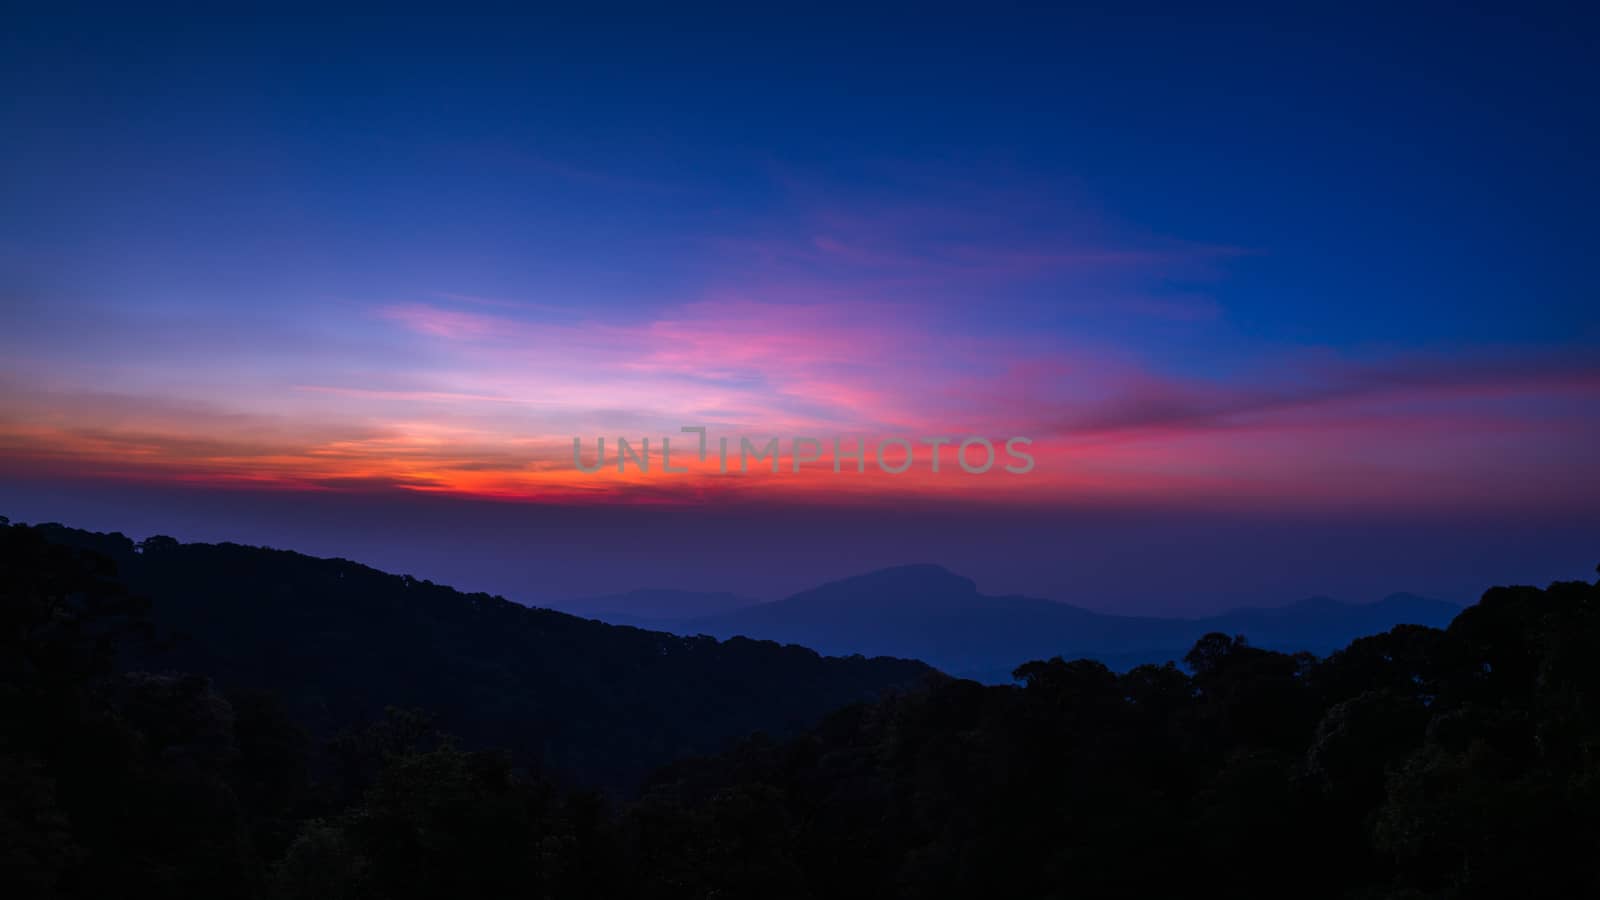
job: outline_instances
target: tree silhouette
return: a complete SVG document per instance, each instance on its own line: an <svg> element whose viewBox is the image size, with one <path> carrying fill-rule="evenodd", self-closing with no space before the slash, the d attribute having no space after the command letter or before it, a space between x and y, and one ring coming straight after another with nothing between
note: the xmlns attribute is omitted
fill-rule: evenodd
<svg viewBox="0 0 1600 900"><path fill-rule="evenodd" d="M528 709L533 697L497 706L490 689L517 684L492 646L529 647L504 631L552 629L573 646L540 665L598 656L583 672L627 686L541 698L589 749L657 736L637 720L643 698L676 697L664 684L631 700L633 648L705 658L665 670L728 692L700 702L737 702L751 686L838 671L756 642L707 643L518 613L486 599L272 550L225 550L250 590L283 599L268 634L227 619L235 607L213 602L205 631L238 653L216 673L155 668L147 611L100 551L140 560L157 615L171 596L190 604L188 564L210 567L207 550L103 536L0 524L0 854L7 897L529 898L1142 897L1474 898L1595 896L1600 890L1600 646L1600 584L1493 588L1444 630L1405 626L1357 640L1325 659L1261 650L1238 636L1205 635L1183 661L1116 673L1097 662L1056 658L1017 666L1018 685L990 686L933 675L916 687L851 703L790 735L752 734L715 755L679 756L632 791L597 792L554 777L525 746L499 750L445 734L441 722ZM482 689L436 711L381 706L320 738L294 714L340 687L344 667L284 678L295 703L238 683L240 658L269 659L262 642L328 640L337 611L310 615L290 595L320 581L356 584L315 594L355 616L414 616L434 627L426 637L392 623L373 632L398 644L337 643L388 674L387 653L427 662L423 677L450 673L476 650ZM218 660L195 647L184 659ZM464 629L482 615L494 628Z"/></svg>

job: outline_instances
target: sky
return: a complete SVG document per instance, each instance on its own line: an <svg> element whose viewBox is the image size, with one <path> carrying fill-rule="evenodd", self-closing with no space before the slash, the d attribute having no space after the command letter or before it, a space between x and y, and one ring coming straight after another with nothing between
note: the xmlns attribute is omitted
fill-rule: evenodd
<svg viewBox="0 0 1600 900"><path fill-rule="evenodd" d="M1491 583L1591 576L1600 546L1600 309L1593 284L1600 148L1596 15L1577 6L1276 11L1118 5L1119 14L884 8L883 12L675 10L583 17L300 13L286 6L260 16L59 7L13 15L0 45L0 314L0 513L22 520L280 546L354 559L528 601L646 587L731 590L770 598L879 565L940 561L990 590L1044 595L1101 609L1185 614L1327 593L1359 601L1406 589L1468 601ZM718 470L717 439L780 440L779 469ZM953 455L966 437L991 441L996 465L973 475ZM617 439L651 443L650 472L615 470ZM865 446L865 472L832 470L833 438ZM1009 438L1027 438L1028 472L1005 471ZM590 473L574 465L574 438L586 465L603 437L612 463ZM816 437L823 458L793 465L795 437ZM684 426L706 428L712 453L702 463ZM685 472L663 472L662 437Z"/></svg>

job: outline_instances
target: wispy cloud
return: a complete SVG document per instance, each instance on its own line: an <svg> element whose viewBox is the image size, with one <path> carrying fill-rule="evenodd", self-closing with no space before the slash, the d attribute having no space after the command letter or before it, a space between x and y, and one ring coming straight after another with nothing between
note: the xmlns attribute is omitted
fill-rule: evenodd
<svg viewBox="0 0 1600 900"><path fill-rule="evenodd" d="M22 345L0 401L0 458L27 469L332 490L406 489L519 499L581 498L585 502L722 502L750 496L858 501L935 496L978 502L1169 501L1295 503L1473 501L1487 478L1558 472L1586 485L1599 483L1577 449L1599 440L1600 365L1540 348L1457 348L1451 353L1319 351L1229 336L1239 353L1202 359L1144 345L1100 324L1137 325L1184 337L1214 335L1230 324L1222 292L1193 286L1247 255L1242 248L1104 228L1031 190L987 191L922 180L923 193L881 189L847 204L825 191L793 190L791 207L684 239L689 286L606 303L582 303L582 290L374 292L390 301L299 309L299 318L220 317L189 326L177 312L113 318L109 332L80 347L75 322L49 321L57 346ZM917 474L853 479L790 473L732 479L702 470L669 482L573 469L571 438L678 435L680 425L702 425L728 434L1034 437L1038 471L1027 479L971 480L925 473L932 451L919 446ZM1538 502L1589 503L1600 488L1572 488Z"/></svg>

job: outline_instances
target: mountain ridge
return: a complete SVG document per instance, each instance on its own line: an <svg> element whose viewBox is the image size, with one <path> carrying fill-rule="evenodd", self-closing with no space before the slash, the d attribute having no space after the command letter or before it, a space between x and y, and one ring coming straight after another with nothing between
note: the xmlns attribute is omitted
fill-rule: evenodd
<svg viewBox="0 0 1600 900"><path fill-rule="evenodd" d="M1349 603L1318 595L1277 607L1242 607L1200 617L1165 617L1108 613L1050 599L1014 594L993 595L980 592L975 581L934 563L917 563L880 569L828 582L769 603L754 604L716 614L653 622L675 633L729 637L739 635L799 644L830 653L884 655L920 659L953 675L993 682L1009 681L1017 660L1062 656L1098 659L1117 668L1181 658L1193 641L1210 632L1241 634L1264 648L1324 654L1361 635L1403 624L1445 626L1463 606L1401 591L1369 603Z"/></svg>
<svg viewBox="0 0 1600 900"><path fill-rule="evenodd" d="M915 686L935 672L919 661L826 657L808 648L740 638L720 640L613 625L385 572L348 560L238 544L184 543L158 536L136 543L120 533L94 533L51 523L31 528L50 543L93 552L114 562L119 582L150 601L150 619L162 637L159 645L139 648L120 662L129 671L184 671L206 676L228 690L272 691L315 736L326 738L381 718L390 706L438 713L440 727L476 747L508 747L522 766L562 774L580 783L625 789L661 764L714 750L755 732L792 735L840 706Z"/></svg>

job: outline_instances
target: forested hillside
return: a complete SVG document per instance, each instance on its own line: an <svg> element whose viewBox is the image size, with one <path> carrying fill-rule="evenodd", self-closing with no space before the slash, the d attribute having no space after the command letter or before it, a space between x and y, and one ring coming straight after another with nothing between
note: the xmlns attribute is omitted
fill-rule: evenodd
<svg viewBox="0 0 1600 900"><path fill-rule="evenodd" d="M267 690L280 698L294 719L320 738L380 717L388 706L426 709L469 746L507 748L521 767L543 769L578 783L628 790L652 768L685 754L716 752L729 740L754 731L793 734L843 704L916 683L932 670L917 662L889 659L825 658L808 649L762 641L689 638L601 623L383 572L345 560L232 544L181 544L165 537L142 541L45 525L38 532L51 542L91 549L108 557L131 592L150 599L149 618L157 641L126 645L123 668L202 673L227 690Z"/></svg>
<svg viewBox="0 0 1600 900"><path fill-rule="evenodd" d="M752 736L725 753L674 762L630 799L591 791L440 727L470 719L459 709L387 710L326 740L296 719L310 692L344 668L297 669L294 661L335 651L287 649L281 662L190 645L187 659L229 665L218 674L118 670L150 637L150 606L127 589L111 558L57 542L60 530L0 527L1 844L8 897L542 898L1136 898L1178 896L1361 898L1583 897L1600 890L1600 585L1495 588L1443 630L1409 626L1361 639L1324 659L1262 650L1223 634L1207 635L1178 665L1142 666L1120 675L1095 662L1046 660L1019 667L1023 686L990 686L934 676L915 689L849 705L791 739ZM241 548L152 546L122 555L130 570L162 558L166 584L146 572L132 580L165 591L222 577L181 570L230 571L244 596L302 618L302 631L388 673L406 658L460 693L434 694L486 703L523 670L471 621L566 649L558 659L601 683L547 682L540 697L503 699L500 715L581 716L569 735L638 733L645 695L676 705L752 670L711 675L584 644L594 636L646 642L662 636L573 624L476 598L466 611L443 589L394 578L406 600L373 601L389 577L349 564ZM285 599L314 574L331 582L373 581L358 612L336 615ZM372 640L391 633L402 649L341 642L337 623L390 614L405 624L372 623ZM231 649L285 637L257 618L229 628L205 623ZM469 635L495 651L475 668ZM246 674L283 685L225 685ZM342 594L330 587L314 596L326 605ZM508 718L504 734L529 726Z"/></svg>

